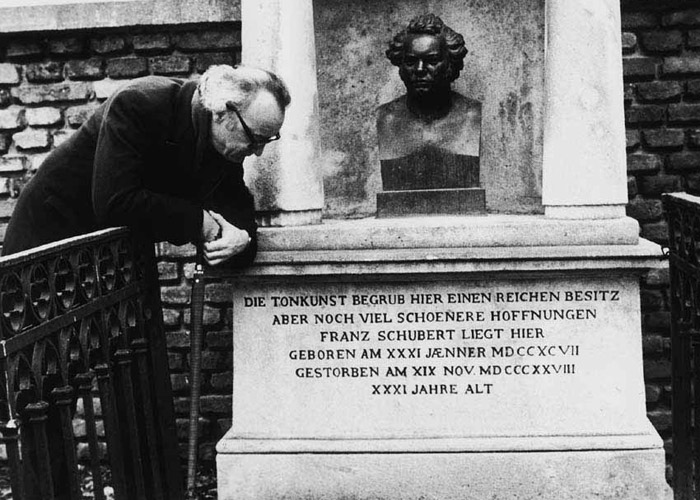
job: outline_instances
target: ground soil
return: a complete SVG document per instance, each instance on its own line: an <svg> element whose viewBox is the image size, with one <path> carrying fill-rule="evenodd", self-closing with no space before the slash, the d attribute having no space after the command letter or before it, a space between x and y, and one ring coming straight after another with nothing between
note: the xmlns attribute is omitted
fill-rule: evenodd
<svg viewBox="0 0 700 500"><path fill-rule="evenodd" d="M214 468L210 467L202 467L198 472L195 484L195 498L198 500L217 500L216 481L216 472ZM90 499L94 498L94 492L92 476L88 466L83 465L79 465L79 469L81 480L81 488L84 500ZM13 500L9 477L9 467L3 464L0 468L0 500ZM103 476L103 481L105 485L104 490L106 500L114 500L113 490L110 485L110 476L108 468L104 468L102 472Z"/></svg>

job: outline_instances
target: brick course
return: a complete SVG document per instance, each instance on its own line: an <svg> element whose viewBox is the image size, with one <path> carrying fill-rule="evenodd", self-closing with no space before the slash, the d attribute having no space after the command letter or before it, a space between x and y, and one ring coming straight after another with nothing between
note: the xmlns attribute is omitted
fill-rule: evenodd
<svg viewBox="0 0 700 500"><path fill-rule="evenodd" d="M635 34L627 32L624 32L622 38L622 47L624 52L627 53L634 51L638 42Z"/></svg>
<svg viewBox="0 0 700 500"><path fill-rule="evenodd" d="M659 174L655 176L646 176L638 178L638 187L641 194L653 196L659 196L664 193L682 191L683 179L680 175Z"/></svg>
<svg viewBox="0 0 700 500"><path fill-rule="evenodd" d="M98 106L95 104L91 103L87 104L78 106L73 106L66 109L65 113L65 117L68 124L72 127L76 128L83 124L92 114Z"/></svg>
<svg viewBox="0 0 700 500"><path fill-rule="evenodd" d="M679 50L682 46L683 42L683 38L682 31L654 31L642 33L640 38L641 42L641 47L645 50L651 53L664 52L671 52Z"/></svg>
<svg viewBox="0 0 700 500"><path fill-rule="evenodd" d="M652 174L658 172L661 168L662 164L662 160L660 156L655 154L638 153L628 155L627 160L627 170L628 174Z"/></svg>
<svg viewBox="0 0 700 500"><path fill-rule="evenodd" d="M61 124L62 116L60 109L52 107L42 107L40 108L30 108L25 111L25 116L28 126L48 126Z"/></svg>
<svg viewBox="0 0 700 500"><path fill-rule="evenodd" d="M236 51L231 51L229 52L222 52L202 53L195 56L196 71L200 73L208 67L212 65L221 64L235 65L240 63L240 52Z"/></svg>
<svg viewBox="0 0 700 500"><path fill-rule="evenodd" d="M693 148L697 148L700 147L700 130L689 130L687 135L688 139L688 143L689 147Z"/></svg>
<svg viewBox="0 0 700 500"><path fill-rule="evenodd" d="M91 39L89 44L92 51L98 54L103 54L101 55L123 53L126 49L126 43L123 36L105 36Z"/></svg>
<svg viewBox="0 0 700 500"><path fill-rule="evenodd" d="M20 83L21 80L17 66L13 64L5 63L0 63L0 85L12 85Z"/></svg>
<svg viewBox="0 0 700 500"><path fill-rule="evenodd" d="M5 155L0 158L0 173L5 174L10 174L23 173L27 168L29 159L23 155Z"/></svg>
<svg viewBox="0 0 700 500"><path fill-rule="evenodd" d="M174 280L178 278L178 267L177 263L173 262L158 262L158 268L159 274L161 281Z"/></svg>
<svg viewBox="0 0 700 500"><path fill-rule="evenodd" d="M63 80L63 64L55 61L49 61L51 62L29 64L25 66L25 76L28 82L35 83L57 82Z"/></svg>
<svg viewBox="0 0 700 500"><path fill-rule="evenodd" d="M86 48L84 39L80 37L66 37L62 38L58 38L49 40L48 45L48 50L50 54L58 56L76 56L84 53Z"/></svg>
<svg viewBox="0 0 700 500"><path fill-rule="evenodd" d="M667 111L665 107L660 105L636 105L629 107L626 111L626 121L631 124L647 123L648 124L659 124L663 122L666 117Z"/></svg>
<svg viewBox="0 0 700 500"><path fill-rule="evenodd" d="M663 26L696 26L700 25L700 9L692 9L690 10L684 10L663 14L661 24Z"/></svg>
<svg viewBox="0 0 700 500"><path fill-rule="evenodd" d="M18 106L11 106L5 109L0 109L0 131L18 130L24 126L25 122L24 118L25 110Z"/></svg>
<svg viewBox="0 0 700 500"><path fill-rule="evenodd" d="M681 96L683 89L680 83L675 81L654 81L652 82L642 82L637 84L636 86L638 98L642 101L656 101L671 100L679 98Z"/></svg>
<svg viewBox="0 0 700 500"><path fill-rule="evenodd" d="M50 145L50 135L48 131L43 129L33 129L29 128L13 135L13 140L19 150L38 149L47 149Z"/></svg>
<svg viewBox="0 0 700 500"><path fill-rule="evenodd" d="M7 47L5 53L7 58L11 60L30 60L34 58L37 58L43 54L43 50L42 43L39 41L24 40L26 41L18 41L10 42Z"/></svg>
<svg viewBox="0 0 700 500"><path fill-rule="evenodd" d="M123 58L109 59L107 62L106 72L109 77L118 79L123 78L134 78L147 75L148 73L148 62L146 58L128 56Z"/></svg>
<svg viewBox="0 0 700 500"><path fill-rule="evenodd" d="M693 30L695 31L690 31L688 34L688 47L692 49L700 48L700 30Z"/></svg>
<svg viewBox="0 0 700 500"><path fill-rule="evenodd" d="M156 34L143 34L135 35L132 40L133 48L136 53L162 53L167 51L171 46L169 33L158 33Z"/></svg>
<svg viewBox="0 0 700 500"><path fill-rule="evenodd" d="M696 172L700 171L700 152L694 151L682 151L684 152L674 153L669 156L667 166L668 164L668 170L672 172L680 171L687 172Z"/></svg>
<svg viewBox="0 0 700 500"><path fill-rule="evenodd" d="M691 55L693 56L675 57L668 57L664 59L662 70L665 75L683 76L690 75L696 75L700 73L700 56Z"/></svg>
<svg viewBox="0 0 700 500"><path fill-rule="evenodd" d="M205 305L203 311L203 324L206 326L212 326L216 325L220 322L221 318L221 309ZM185 324L189 325L190 321L190 310L188 309L183 312L183 320ZM189 291L189 287L187 290Z"/></svg>
<svg viewBox="0 0 700 500"><path fill-rule="evenodd" d="M169 56L162 56L152 57L148 59L148 64L153 74L160 75L185 75L189 73L191 64L190 58L182 55L173 55Z"/></svg>
<svg viewBox="0 0 700 500"><path fill-rule="evenodd" d="M656 76L657 68L661 61L661 59L644 57L632 57L623 60L623 72L625 77L631 79L652 79Z"/></svg>
<svg viewBox="0 0 700 500"><path fill-rule="evenodd" d="M104 63L102 59L98 58L92 58L87 60L76 60L70 61L65 65L67 77L73 80L98 80L104 78Z"/></svg>
<svg viewBox="0 0 700 500"><path fill-rule="evenodd" d="M628 151L633 151L640 143L640 135L639 131L635 130L626 130L626 147Z"/></svg>
<svg viewBox="0 0 700 500"><path fill-rule="evenodd" d="M69 129L61 129L53 132L53 143L54 147L57 147L64 142L72 135L74 131Z"/></svg>
<svg viewBox="0 0 700 500"><path fill-rule="evenodd" d="M48 102L79 101L86 101L90 96L92 92L92 88L89 84L82 82L61 82L61 83L38 85L23 85L16 88L16 96L22 104L39 104Z"/></svg>
<svg viewBox="0 0 700 500"><path fill-rule="evenodd" d="M692 80L688 81L686 86L687 90L685 97L691 100L700 99L700 80Z"/></svg>
<svg viewBox="0 0 700 500"><path fill-rule="evenodd" d="M220 51L223 49L239 49L241 46L241 35L240 30L223 29L225 30L197 31L193 31L181 33L174 36L174 43L177 48L184 51L198 51L213 50Z"/></svg>
<svg viewBox="0 0 700 500"><path fill-rule="evenodd" d="M627 214L632 217L640 221L657 220L663 215L662 205L660 200L654 199L634 198L636 199L631 200L627 207Z"/></svg>
<svg viewBox="0 0 700 500"><path fill-rule="evenodd" d="M93 84L94 94L95 92L95 98L99 101L106 99L120 87L128 84L130 80L119 80L106 79L102 80L96 81Z"/></svg>
<svg viewBox="0 0 700 500"><path fill-rule="evenodd" d="M644 144L650 148L677 148L683 146L685 138L685 131L681 129L653 129L649 130L643 130Z"/></svg>
<svg viewBox="0 0 700 500"><path fill-rule="evenodd" d="M641 224L641 229L640 233L643 238L653 241L657 242L664 241L668 241L668 224L664 221L659 221L655 222L645 223Z"/></svg>
<svg viewBox="0 0 700 500"><path fill-rule="evenodd" d="M700 104L682 103L674 104L668 106L668 120L671 122L694 122L700 121Z"/></svg>
<svg viewBox="0 0 700 500"><path fill-rule="evenodd" d="M623 30L628 29L657 28L659 23L657 14L652 12L636 11L623 11L621 19Z"/></svg>

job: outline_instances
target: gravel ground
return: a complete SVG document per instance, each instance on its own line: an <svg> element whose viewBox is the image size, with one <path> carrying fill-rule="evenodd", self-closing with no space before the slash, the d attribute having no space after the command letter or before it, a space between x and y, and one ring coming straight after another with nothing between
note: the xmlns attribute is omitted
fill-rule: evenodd
<svg viewBox="0 0 700 500"><path fill-rule="evenodd" d="M196 479L195 486L196 498L199 500L217 500L215 468L200 468ZM85 500L94 498L92 476L88 467L83 465L79 465L82 493ZM10 487L9 468L6 464L0 467L0 500L12 500L12 493ZM114 500L114 494L111 486L104 486L104 492L107 500ZM109 485L110 481L110 474L108 469L104 467L103 472L103 483Z"/></svg>

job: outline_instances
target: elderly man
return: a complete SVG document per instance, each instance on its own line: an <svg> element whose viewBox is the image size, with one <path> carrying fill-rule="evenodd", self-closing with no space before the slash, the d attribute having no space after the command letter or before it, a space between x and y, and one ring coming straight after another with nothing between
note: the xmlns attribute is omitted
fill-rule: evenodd
<svg viewBox="0 0 700 500"><path fill-rule="evenodd" d="M198 81L153 76L135 80L121 88L96 110L77 132L50 154L22 192L7 230L2 250L5 255L110 226L126 225L146 241L203 242L203 256L208 264L246 265L253 261L256 251L256 226L253 199L243 180L243 159L252 154L260 155L267 144L278 139L290 98L287 88L276 75L258 68L222 66L210 67ZM58 498L67 497L66 473L57 419L49 418L49 435L55 491Z"/></svg>
<svg viewBox="0 0 700 500"><path fill-rule="evenodd" d="M64 238L111 226L127 225L146 239L176 243L204 242L204 258L209 265L227 264L244 265L252 262L256 251L256 229L253 200L243 181L242 159L253 154L260 155L267 144L278 138L290 97L286 86L276 75L258 68L222 66L210 67L198 81L152 76L135 80L120 89L98 108L95 112L71 138L52 152L22 192L7 230L2 250L5 255Z"/></svg>

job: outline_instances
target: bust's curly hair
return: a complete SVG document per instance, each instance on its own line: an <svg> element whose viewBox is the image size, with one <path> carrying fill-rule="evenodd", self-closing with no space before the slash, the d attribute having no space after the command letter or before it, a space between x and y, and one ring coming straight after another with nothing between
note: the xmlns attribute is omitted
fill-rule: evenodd
<svg viewBox="0 0 700 500"><path fill-rule="evenodd" d="M397 34L389 44L389 49L385 52L386 56L394 66L400 66L403 62L406 40L409 35L424 34L434 35L444 38L452 71L451 78L452 81L456 80L464 66L464 58L468 52L462 35L456 32L443 23L441 18L433 14L425 14L413 18L409 23L407 28Z"/></svg>

